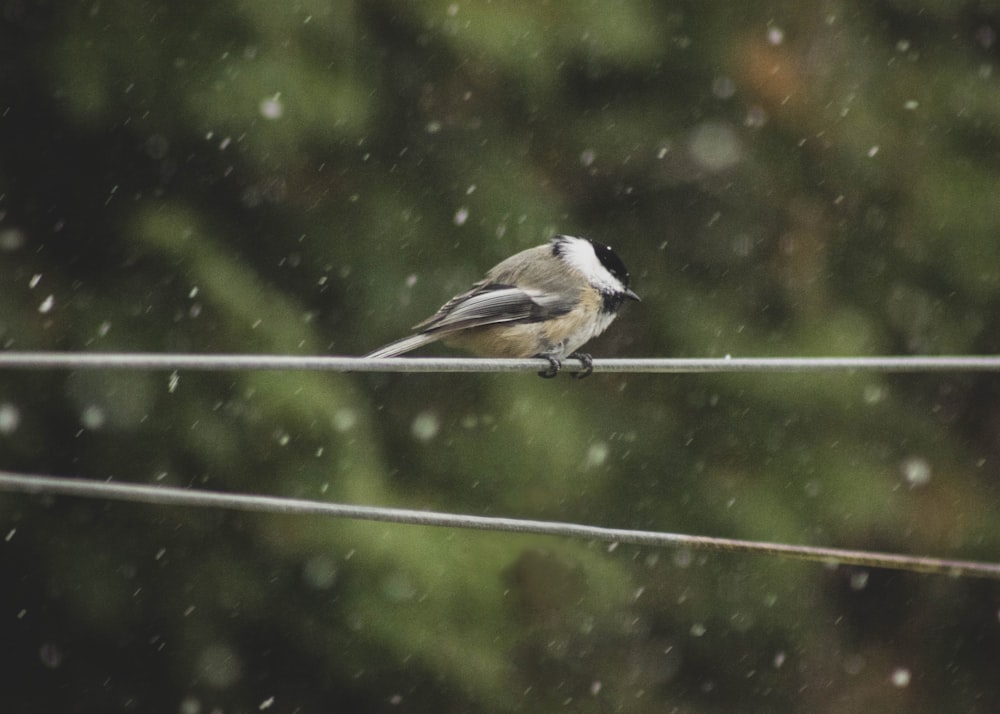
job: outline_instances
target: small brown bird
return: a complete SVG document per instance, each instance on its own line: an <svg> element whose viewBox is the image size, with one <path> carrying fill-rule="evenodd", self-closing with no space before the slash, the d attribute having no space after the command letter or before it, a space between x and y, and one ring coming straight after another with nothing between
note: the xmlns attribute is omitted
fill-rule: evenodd
<svg viewBox="0 0 1000 714"><path fill-rule="evenodd" d="M623 262L610 247L583 238L559 235L546 244L522 251L496 265L468 291L452 298L432 316L414 327L415 334L387 345L367 355L371 358L394 357L438 340L481 356L515 358L541 357L549 360L550 368L538 374L544 377L555 377L565 357L580 359L585 369L573 376L584 377L592 371L590 355L576 351L585 343L603 332L614 319L625 301L640 299L629 287L629 274Z"/></svg>

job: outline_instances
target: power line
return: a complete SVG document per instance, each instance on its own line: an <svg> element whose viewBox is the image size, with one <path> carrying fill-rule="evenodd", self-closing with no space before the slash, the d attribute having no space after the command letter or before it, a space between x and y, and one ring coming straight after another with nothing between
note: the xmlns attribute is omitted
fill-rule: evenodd
<svg viewBox="0 0 1000 714"><path fill-rule="evenodd" d="M49 369L213 371L280 370L351 372L448 373L452 372L483 373L535 372L549 367L546 359L527 359L411 357L370 359L365 357L231 354L4 351L0 354L0 370L38 370ZM1000 356L955 355L950 356L794 357L654 358L650 359L616 358L593 360L593 372L598 373L773 373L841 371L856 372L1000 372ZM563 370L571 373L581 371L582 366L578 360L566 359Z"/></svg>
<svg viewBox="0 0 1000 714"><path fill-rule="evenodd" d="M482 516L371 506L363 506L269 496L227 493L171 487L96 481L83 479L0 472L0 490L23 493L70 496L162 505L219 508L256 512L296 515L313 515L390 523L544 535L652 547L688 548L692 550L749 553L777 556L824 563L895 569L933 574L1000 579L1000 564L852 550L783 544L680 534L601 527L561 522Z"/></svg>

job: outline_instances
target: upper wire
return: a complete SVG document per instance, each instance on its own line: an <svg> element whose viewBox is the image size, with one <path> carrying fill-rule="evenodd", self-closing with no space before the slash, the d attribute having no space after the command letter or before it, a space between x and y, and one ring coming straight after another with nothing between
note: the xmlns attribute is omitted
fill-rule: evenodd
<svg viewBox="0 0 1000 714"><path fill-rule="evenodd" d="M536 372L549 366L546 359L527 359L412 357L375 358L344 356L160 353L14 351L0 351L0 369L37 370L41 369L242 371L251 370L295 370L348 372L444 373L448 372L485 373ZM594 373L707 373L738 372L762 373L846 371L851 372L1000 372L1000 356L955 355L949 356L793 357L653 358L649 359L623 358L593 359L592 366ZM579 359L565 359L562 369L571 373L583 371L585 367Z"/></svg>

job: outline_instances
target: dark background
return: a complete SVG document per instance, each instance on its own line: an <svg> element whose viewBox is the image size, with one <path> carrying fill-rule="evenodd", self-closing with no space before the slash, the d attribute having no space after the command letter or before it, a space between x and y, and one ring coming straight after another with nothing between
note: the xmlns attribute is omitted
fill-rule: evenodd
<svg viewBox="0 0 1000 714"><path fill-rule="evenodd" d="M988 2L339 2L327 0L179 2L6 0L0 6L0 337L3 350L361 354L400 336L500 259L558 233L582 234L616 246L641 297L589 350L597 357L991 354L1000 351L1000 5ZM1000 590L994 582L721 554L705 554L382 524L0 494L0 710L14 712L628 711L633 712L996 712L1000 706ZM89 372L0 372L0 469L80 477L995 561L1000 558L998 377L982 374L597 375L583 382L529 375Z"/></svg>

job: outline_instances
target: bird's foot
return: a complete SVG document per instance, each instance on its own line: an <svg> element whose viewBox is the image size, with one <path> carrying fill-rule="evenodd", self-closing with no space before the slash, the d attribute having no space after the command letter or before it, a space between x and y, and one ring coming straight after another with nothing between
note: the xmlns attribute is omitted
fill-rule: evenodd
<svg viewBox="0 0 1000 714"><path fill-rule="evenodd" d="M580 371L572 374L573 378L578 379L582 379L589 376L593 373L593 361L591 355L587 353L575 352L568 357L577 359L581 362L583 369Z"/></svg>
<svg viewBox="0 0 1000 714"><path fill-rule="evenodd" d="M537 356L548 360L549 364L548 368L538 373L540 377L548 379L554 378L558 373L561 367L560 361L551 355L543 355L545 354Z"/></svg>

